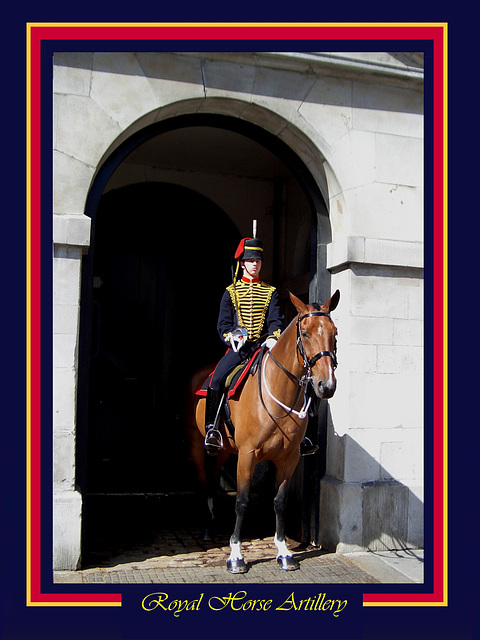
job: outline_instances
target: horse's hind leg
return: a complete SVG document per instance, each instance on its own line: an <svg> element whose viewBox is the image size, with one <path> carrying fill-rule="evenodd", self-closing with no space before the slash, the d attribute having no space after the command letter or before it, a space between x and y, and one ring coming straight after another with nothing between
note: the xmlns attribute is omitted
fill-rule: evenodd
<svg viewBox="0 0 480 640"><path fill-rule="evenodd" d="M274 501L274 506L276 517L276 531L274 541L277 548L277 562L281 569L288 571L295 570L300 568L299 562L293 557L292 553L288 550L285 537L285 517L289 483L289 479L284 478L280 481L277 480L278 486L276 495Z"/></svg>
<svg viewBox="0 0 480 640"><path fill-rule="evenodd" d="M239 456L237 468L237 494L235 506L236 516L235 528L230 538L230 544L231 552L227 562L227 568L232 574L245 573L248 571L248 566L246 565L241 552L241 535L244 518L248 508L250 493L251 482L254 466L251 459L246 460Z"/></svg>
<svg viewBox="0 0 480 640"><path fill-rule="evenodd" d="M214 459L205 455L204 463L205 471L205 475L204 482L202 486L201 500L203 532L203 539L205 542L210 541L214 541L215 535L215 519L213 506L216 487L216 478L215 467L216 459Z"/></svg>
<svg viewBox="0 0 480 640"><path fill-rule="evenodd" d="M198 488L198 500L196 504L195 514L199 519L199 525L202 529L203 540L206 542L214 539L214 520L213 503L218 483L219 470L222 464L229 458L227 452L222 452L218 457L214 458L205 454L204 443L204 437L195 425L191 427L189 432L190 450L190 456L197 472Z"/></svg>
<svg viewBox="0 0 480 640"><path fill-rule="evenodd" d="M203 488L204 525L204 541L215 541L215 530L216 521L214 506L215 508L214 499L220 485L220 475L221 467L224 465L230 456L224 452L220 452L220 454L215 458L204 453L205 482Z"/></svg>

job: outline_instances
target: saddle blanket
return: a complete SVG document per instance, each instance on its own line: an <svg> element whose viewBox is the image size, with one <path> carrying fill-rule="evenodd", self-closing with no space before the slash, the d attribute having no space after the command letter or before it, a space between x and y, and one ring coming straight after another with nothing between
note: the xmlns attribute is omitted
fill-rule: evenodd
<svg viewBox="0 0 480 640"><path fill-rule="evenodd" d="M225 389L228 389L227 396L230 398L234 397L240 389L243 382L248 374L254 367L261 356L263 350L260 346L253 354L250 359L236 367L228 376L225 383ZM195 393L196 396L205 397L213 372L213 370Z"/></svg>

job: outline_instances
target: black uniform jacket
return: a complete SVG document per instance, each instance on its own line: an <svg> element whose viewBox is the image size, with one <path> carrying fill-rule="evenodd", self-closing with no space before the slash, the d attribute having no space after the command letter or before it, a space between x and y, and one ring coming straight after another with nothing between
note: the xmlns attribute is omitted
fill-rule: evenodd
<svg viewBox="0 0 480 640"><path fill-rule="evenodd" d="M235 286L231 285L225 291L221 300L217 328L220 338L226 343L226 335L237 327L244 327L248 333L248 341L252 342L264 337L273 336L278 338L284 327L284 318L280 308L278 292L274 287L257 279L250 281L242 279L237 282Z"/></svg>

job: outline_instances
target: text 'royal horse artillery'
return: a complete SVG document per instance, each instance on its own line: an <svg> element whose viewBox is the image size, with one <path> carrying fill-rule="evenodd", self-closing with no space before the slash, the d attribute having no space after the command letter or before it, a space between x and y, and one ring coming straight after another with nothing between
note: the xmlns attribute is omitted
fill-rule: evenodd
<svg viewBox="0 0 480 640"><path fill-rule="evenodd" d="M268 460L274 463L276 470L276 491L274 502L276 521L275 544L277 548L277 562L283 570L299 569L299 564L287 547L285 536L285 513L289 482L300 458L300 444L305 435L308 419L308 406L312 400L332 397L336 389L336 341L337 329L329 314L337 307L340 296L338 289L325 304L305 304L290 292L290 298L298 313L281 335L272 350L265 349L261 360L252 375L246 376L240 396L227 402L234 427L234 440L228 436L222 420L223 447L217 460L217 466L223 465L231 454L238 454L237 474L236 523L230 542L231 553L226 563L230 573L244 573L248 570L241 553L241 538L242 524L247 510L254 469L262 461ZM205 415L205 400L193 394L202 381L198 374L192 381L191 396L194 400L191 430L191 455L199 473L199 480L206 485L203 442ZM203 378L209 373L203 370Z"/></svg>

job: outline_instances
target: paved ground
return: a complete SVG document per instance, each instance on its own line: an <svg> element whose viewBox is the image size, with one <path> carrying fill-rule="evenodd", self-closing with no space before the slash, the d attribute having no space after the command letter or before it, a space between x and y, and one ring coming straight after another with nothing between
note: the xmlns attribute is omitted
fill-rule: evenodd
<svg viewBox="0 0 480 640"><path fill-rule="evenodd" d="M245 558L250 567L248 574L232 575L226 570L225 561L228 555L228 547L222 547L205 552L192 552L171 557L160 556L139 562L123 562L121 558L114 566L93 567L74 572L55 572L54 581L58 583L127 583L136 584L153 583L157 584L178 583L317 583L410 583L423 581L423 551L383 552L379 554L361 553L343 555L323 552L319 550L298 550L294 553L300 560L300 571L282 572L277 566L271 548L272 540L249 540L244 547ZM262 559L256 557L262 551Z"/></svg>
<svg viewBox="0 0 480 640"><path fill-rule="evenodd" d="M337 554L329 554L317 549L296 549L294 544L290 545L301 565L301 570L286 572L276 567L275 550L273 538L248 540L243 545L244 557L250 568L247 574L231 575L226 568L226 562L229 552L228 546L212 546L204 550L198 545L188 544L190 551L173 553L173 549L179 541L172 541L172 552L148 558L142 561L129 561L128 555L112 559L113 566L91 567L78 572L60 572L55 575L55 582L114 583L238 583L305 583L309 582L320 583L374 583L379 581L362 569L351 559Z"/></svg>
<svg viewBox="0 0 480 640"><path fill-rule="evenodd" d="M289 539L289 547L300 562L300 570L285 572L277 567L273 536L251 535L258 528L270 528L266 522L261 527L256 520L252 523L243 543L244 558L249 565L248 574L232 575L226 570L226 560L229 554L228 541L232 523L228 519L219 522L215 543L205 542L194 522L193 512L188 509L173 513L153 502L153 508L146 512L144 502L140 511L127 511L115 500L108 503L99 501L100 509L95 508L90 514L91 527L86 536L83 569L73 572L55 572L54 581L58 583L208 583L400 583L423 582L423 550L390 551L371 553L336 554Z"/></svg>

